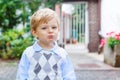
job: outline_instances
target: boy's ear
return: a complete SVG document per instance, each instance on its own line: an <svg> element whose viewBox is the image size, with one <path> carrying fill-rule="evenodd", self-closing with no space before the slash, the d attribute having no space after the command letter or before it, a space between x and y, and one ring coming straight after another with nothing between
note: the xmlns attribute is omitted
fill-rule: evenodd
<svg viewBox="0 0 120 80"><path fill-rule="evenodd" d="M31 30L33 36L36 37L36 31L35 30Z"/></svg>

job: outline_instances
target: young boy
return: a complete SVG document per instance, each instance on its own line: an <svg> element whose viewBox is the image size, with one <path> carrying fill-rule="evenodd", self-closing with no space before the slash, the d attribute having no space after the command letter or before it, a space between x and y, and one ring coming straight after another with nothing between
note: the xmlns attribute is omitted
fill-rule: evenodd
<svg viewBox="0 0 120 80"><path fill-rule="evenodd" d="M76 80L74 69L72 64L68 56L68 55L64 49L58 46L56 42L58 35L58 34L60 30L59 21L57 15L53 10L46 8L39 10L34 13L31 18L31 31L33 35L37 40L34 44L26 49L23 53L20 61L17 75L17 79L15 80Z"/></svg>

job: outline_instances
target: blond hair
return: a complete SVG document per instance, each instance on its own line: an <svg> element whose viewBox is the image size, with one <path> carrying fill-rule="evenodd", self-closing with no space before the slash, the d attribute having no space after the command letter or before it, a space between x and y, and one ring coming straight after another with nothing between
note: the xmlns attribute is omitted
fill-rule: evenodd
<svg viewBox="0 0 120 80"><path fill-rule="evenodd" d="M36 30L36 28L40 25L45 23L45 24L49 23L47 22L54 18L56 19L58 26L58 28L60 24L59 21L58 17L56 13L56 12L48 8L44 8L44 9L37 10L31 17L30 23L31 29L32 30Z"/></svg>

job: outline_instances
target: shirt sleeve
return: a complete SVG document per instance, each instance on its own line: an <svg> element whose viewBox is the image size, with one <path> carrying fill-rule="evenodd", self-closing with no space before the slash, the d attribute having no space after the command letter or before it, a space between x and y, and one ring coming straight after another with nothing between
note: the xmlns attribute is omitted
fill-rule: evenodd
<svg viewBox="0 0 120 80"><path fill-rule="evenodd" d="M18 66L18 70L16 80L27 80L28 76L28 74L29 62L27 57L25 53L26 52L24 52L21 58Z"/></svg>
<svg viewBox="0 0 120 80"><path fill-rule="evenodd" d="M76 76L74 70L74 68L70 59L68 56L67 54L67 56L64 60L62 66L62 72L63 80L76 80Z"/></svg>

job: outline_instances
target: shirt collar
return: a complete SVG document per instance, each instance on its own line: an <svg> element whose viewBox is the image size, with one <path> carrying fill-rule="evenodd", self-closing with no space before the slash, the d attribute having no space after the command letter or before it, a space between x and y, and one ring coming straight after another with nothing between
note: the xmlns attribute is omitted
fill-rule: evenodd
<svg viewBox="0 0 120 80"><path fill-rule="evenodd" d="M36 41L33 45L33 47L35 51L36 52L40 52L38 51L44 50L38 43L38 41ZM54 50L55 52L58 47L57 42L54 42L54 46L50 51L54 52Z"/></svg>

